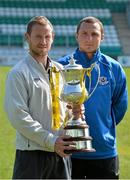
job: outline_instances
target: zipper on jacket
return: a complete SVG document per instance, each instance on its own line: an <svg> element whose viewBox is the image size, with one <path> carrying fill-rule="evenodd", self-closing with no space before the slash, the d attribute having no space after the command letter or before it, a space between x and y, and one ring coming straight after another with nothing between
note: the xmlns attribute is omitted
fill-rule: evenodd
<svg viewBox="0 0 130 180"><path fill-rule="evenodd" d="M30 147L29 138L28 140L28 149Z"/></svg>

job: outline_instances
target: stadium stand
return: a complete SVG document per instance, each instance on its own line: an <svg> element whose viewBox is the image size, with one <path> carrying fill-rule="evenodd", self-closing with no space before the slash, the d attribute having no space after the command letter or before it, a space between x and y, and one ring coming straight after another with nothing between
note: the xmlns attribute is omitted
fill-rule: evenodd
<svg viewBox="0 0 130 180"><path fill-rule="evenodd" d="M86 16L94 16L99 18L103 22L105 31L105 38L101 46L102 51L107 54L116 58L117 57L123 54L121 41L117 30L112 18L112 11L120 12L124 12L126 8L126 5L129 0L93 0L89 1L85 0L27 0L0 0L0 61L3 56L3 51L7 53L5 53L9 58L9 55L15 59L15 56L18 57L18 52L20 58L27 47L24 37L24 33L26 30L26 24L30 18L34 16L41 15L48 17L54 26L56 36L55 39L51 54L55 59L67 53L72 50L76 47L75 32L76 26L80 19Z"/></svg>

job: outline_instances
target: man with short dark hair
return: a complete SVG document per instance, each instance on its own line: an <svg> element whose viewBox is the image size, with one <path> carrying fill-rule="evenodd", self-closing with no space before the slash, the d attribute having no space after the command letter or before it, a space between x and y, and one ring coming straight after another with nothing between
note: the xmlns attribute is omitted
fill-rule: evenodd
<svg viewBox="0 0 130 180"><path fill-rule="evenodd" d="M93 146L96 150L96 152L87 153L89 152L75 153L72 156L72 179L119 179L119 166L117 149L116 144L116 125L118 125L123 118L127 109L127 100L128 102L126 83L126 77L122 67L117 61L108 56L104 54L100 51L100 44L104 37L103 25L100 20L94 17L86 17L81 20L77 26L76 39L78 43L78 47L73 54L64 57L59 59L59 62L64 65L68 64L68 62L72 55L77 60L76 63L81 64L85 68L90 67L93 63L97 63L100 69L100 74L98 83L97 87L91 97L84 103L85 109L85 115L87 124L89 125L90 133L93 139ZM91 92L94 88L98 78L97 76L98 72L95 67L92 72L91 81ZM81 111L81 107L77 105L77 109L72 109L73 113L77 116ZM89 80L86 77L86 88L88 89Z"/></svg>

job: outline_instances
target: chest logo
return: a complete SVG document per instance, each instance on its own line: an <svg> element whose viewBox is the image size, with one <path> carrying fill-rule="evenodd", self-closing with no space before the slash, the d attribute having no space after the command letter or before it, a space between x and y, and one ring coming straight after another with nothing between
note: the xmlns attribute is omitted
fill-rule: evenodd
<svg viewBox="0 0 130 180"><path fill-rule="evenodd" d="M108 78L103 76L99 78L99 83L100 85L104 85L108 84L109 81L106 79Z"/></svg>

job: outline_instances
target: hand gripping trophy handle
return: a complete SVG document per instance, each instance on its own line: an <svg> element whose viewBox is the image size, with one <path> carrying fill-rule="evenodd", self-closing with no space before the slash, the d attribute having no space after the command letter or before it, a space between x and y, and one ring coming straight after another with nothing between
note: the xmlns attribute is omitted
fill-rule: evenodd
<svg viewBox="0 0 130 180"><path fill-rule="evenodd" d="M76 60L72 57L70 60L68 65L66 65L62 71L64 82L63 88L61 94L61 99L65 102L72 105L73 106L78 104L82 105L84 102L86 100L91 97L91 96L94 92L98 84L98 82L100 75L100 70L98 65L94 63L95 64L92 64L90 68L84 68L80 65L75 63ZM84 116L80 118L76 119L73 115L71 118L68 118L65 124L65 132L66 134L71 136L70 140L74 141L76 145L76 150L71 151L72 153L75 152L94 152L95 150L96 149L92 148L92 142L91 144L92 138L89 134L89 127L86 122ZM90 92L91 80L91 74L92 70L96 67L97 67L99 72L98 75L97 82L93 90L89 95L89 93L85 87L85 76L87 75L89 78L90 83L89 90Z"/></svg>

